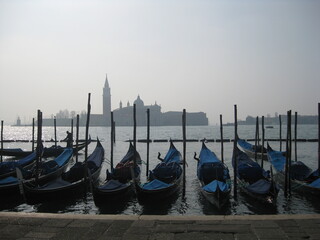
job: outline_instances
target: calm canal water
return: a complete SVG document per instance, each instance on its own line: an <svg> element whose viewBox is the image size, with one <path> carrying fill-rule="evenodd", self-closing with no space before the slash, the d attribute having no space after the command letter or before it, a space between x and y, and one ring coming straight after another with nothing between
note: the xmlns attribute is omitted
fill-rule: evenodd
<svg viewBox="0 0 320 240"><path fill-rule="evenodd" d="M200 153L201 142L187 142L186 152L187 156L186 189L184 197L181 192L168 201L150 205L141 205L134 197L125 202L96 207L91 193L87 193L86 196L76 197L72 199L63 199L44 203L34 205L30 205L21 201L1 201L0 211L29 212L63 213L78 214L114 214L137 215L145 214L176 215L214 215L218 214L229 215L274 214L320 213L320 207L319 200L305 197L294 193L290 198L286 199L282 190L280 191L276 206L268 209L263 205L240 193L236 202L232 197L229 204L223 210L218 210L202 197L196 177L196 162L193 158L194 152ZM105 159L99 180L104 181L106 171L109 167L110 151L110 127L91 127L89 132L93 139L99 136L105 149ZM114 146L114 162L117 163L127 151L129 144L125 141L133 138L133 127L116 127L116 142ZM305 162L312 169L316 169L318 151L316 142L298 142L298 160ZM203 126L199 127L189 126L187 130L187 139L200 140L204 138L209 139L220 139L220 126ZM182 139L182 127L150 127L150 139ZM32 127L16 127L4 126L4 140L28 140L32 138ZM158 163L157 156L159 151L164 157L169 147L169 142L152 142L150 146L150 170ZM298 125L298 138L317 139L318 129L316 125ZM234 175L231 162L233 143L224 143L224 154L225 162L229 168L230 174ZM245 139L254 138L255 126L245 126L239 125L238 131L239 136ZM22 142L4 143L4 148L20 147L26 150L31 150L31 143ZM265 134L266 138L279 138L279 126L275 125L274 128L267 128ZM49 140L54 138L54 129L50 127L43 127L43 140ZM221 145L217 142L208 142L207 146L219 156L221 156ZM142 159L146 161L146 143L138 142L137 149ZM224 127L224 139L230 139L234 138L234 130L232 126ZM63 139L66 135L67 127L57 127L57 140ZM146 127L137 127L137 139L146 139ZM142 163L142 171L141 182L146 181L146 166ZM279 149L280 142L269 142L274 149ZM175 142L176 148L182 152L182 142ZM80 139L85 137L85 129L80 127ZM95 147L95 143L90 143L89 148L89 154ZM286 136L284 125L282 136ZM264 167L268 170L270 166L266 163ZM49 141L46 146L53 145ZM84 157L82 153L80 160Z"/></svg>

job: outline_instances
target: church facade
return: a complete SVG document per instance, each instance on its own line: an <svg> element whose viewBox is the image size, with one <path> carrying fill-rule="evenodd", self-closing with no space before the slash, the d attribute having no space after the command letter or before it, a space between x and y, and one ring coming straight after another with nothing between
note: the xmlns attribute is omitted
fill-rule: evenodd
<svg viewBox="0 0 320 240"><path fill-rule="evenodd" d="M161 112L161 106L156 103L153 105L145 105L139 94L136 100L131 105L128 101L125 107L120 101L118 109L111 110L111 91L107 77L103 88L103 105L102 114L90 114L90 126L111 126L111 111L113 111L113 116L116 126L133 126L133 109L134 103L136 106L136 122L137 126L147 126L147 108L150 112L150 126L181 126L182 122L182 111L177 111ZM186 121L187 125L208 125L208 119L205 112L196 112L190 113L186 112ZM57 119L56 123L58 127L59 126L69 126L72 119ZM43 126L53 126L53 118L51 119L43 119ZM80 116L80 125L85 127L86 121L86 116ZM74 121L75 124L75 118Z"/></svg>
<svg viewBox="0 0 320 240"><path fill-rule="evenodd" d="M121 101L119 104L119 108L113 110L113 116L116 126L133 126L133 107L135 103L136 109L136 120L137 126L147 126L147 108L150 112L150 126L180 126L182 123L182 111L161 112L161 106L156 103L152 105L145 105L139 94L137 98L131 105L128 101L125 107ZM106 78L103 90L103 115L93 114L91 117L91 125L96 126L110 126L111 120L111 92L109 84L107 77ZM187 125L208 125L208 119L205 112L195 112L193 113L187 113L186 116L187 121Z"/></svg>

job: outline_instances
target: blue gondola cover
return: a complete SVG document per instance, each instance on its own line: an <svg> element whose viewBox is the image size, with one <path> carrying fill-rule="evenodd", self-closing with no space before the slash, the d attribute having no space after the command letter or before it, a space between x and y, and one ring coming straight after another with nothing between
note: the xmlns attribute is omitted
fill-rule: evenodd
<svg viewBox="0 0 320 240"><path fill-rule="evenodd" d="M264 179L260 179L254 183L248 186L247 185L247 190L249 190L251 192L261 194L267 194L270 190L271 185L272 187L272 183L269 181Z"/></svg>
<svg viewBox="0 0 320 240"><path fill-rule="evenodd" d="M320 178L317 179L308 185L315 188L320 188Z"/></svg>
<svg viewBox="0 0 320 240"><path fill-rule="evenodd" d="M229 189L229 184L216 180L215 180L210 183L204 186L203 189L204 190L208 192L216 192L218 188L223 192L227 192Z"/></svg>
<svg viewBox="0 0 320 240"><path fill-rule="evenodd" d="M161 181L157 179L155 179L147 183L145 183L142 187L143 189L148 190L155 190L159 189L166 188L170 187L172 184L168 184Z"/></svg>

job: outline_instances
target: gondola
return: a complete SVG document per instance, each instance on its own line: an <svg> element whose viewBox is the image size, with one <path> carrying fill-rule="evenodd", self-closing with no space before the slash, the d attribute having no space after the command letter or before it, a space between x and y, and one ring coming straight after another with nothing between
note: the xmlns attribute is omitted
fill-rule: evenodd
<svg viewBox="0 0 320 240"><path fill-rule="evenodd" d="M296 192L309 195L320 196L320 182L319 171L318 169L314 171L310 168L300 161L291 161L290 171L291 185L291 189ZM286 156L282 152L273 150L268 143L267 150L268 160L269 160L276 172L275 175L275 180L284 186L285 180L285 170Z"/></svg>
<svg viewBox="0 0 320 240"><path fill-rule="evenodd" d="M139 164L141 163L141 158L139 153L135 149L131 142L130 143L129 148L126 154L111 172L107 169L106 179L104 183L100 185L93 188L93 194L94 200L96 204L106 203L106 202L115 200L118 201L127 199L134 194L134 182L139 182L140 178L140 172L141 172ZM134 173L134 179L131 177ZM133 169L133 174L131 173Z"/></svg>
<svg viewBox="0 0 320 240"><path fill-rule="evenodd" d="M231 188L231 181L228 169L226 165L219 160L215 153L208 149L203 141L199 157L200 158L196 158L196 152L194 158L198 161L197 166L197 177L199 181L202 193L207 200L212 204L218 208L222 208L228 201L230 196Z"/></svg>
<svg viewBox="0 0 320 240"><path fill-rule="evenodd" d="M53 160L42 162L38 162L38 169L36 165L32 168L27 170L22 168L15 168L21 174L23 178L25 183L34 183L37 181L38 184L43 184L57 178L67 169L69 161L72 158L73 152L72 148L65 148L63 152L57 157ZM18 177L10 176L0 180L0 195L14 195L19 194L19 183L21 182Z"/></svg>
<svg viewBox="0 0 320 240"><path fill-rule="evenodd" d="M256 153L257 154L257 158L260 159L261 159L261 155L263 158L263 160L268 160L267 155L267 149L265 148L263 148L263 154L261 153L262 151L262 147L263 146L259 145L256 146L243 139L238 138L237 144L238 142L238 144L247 155L252 158L255 158Z"/></svg>
<svg viewBox="0 0 320 240"><path fill-rule="evenodd" d="M0 149L0 154L1 152L3 156L8 156L18 158L23 158L28 156L34 151L25 151L20 148L10 148L6 149ZM65 147L57 146L53 145L53 146L47 148L47 147L44 148L42 157L45 158L52 157L56 157L58 156L64 151ZM86 144L85 142L81 143L77 145L79 146L73 145L73 153L75 153L85 148ZM92 143L91 142L91 139L89 139L88 144Z"/></svg>
<svg viewBox="0 0 320 240"><path fill-rule="evenodd" d="M141 202L160 201L169 197L176 193L179 189L182 178L182 169L180 165L181 163L181 155L174 145L172 141L170 141L170 147L164 159L160 159L160 156L158 157L162 162L157 165L154 169L149 172L148 181L143 184L136 184L136 189L138 198Z"/></svg>
<svg viewBox="0 0 320 240"><path fill-rule="evenodd" d="M26 157L18 160L6 161L0 163L0 179L2 179L11 176L15 176L16 174L16 167L18 167L26 169L26 170L32 168L36 162L36 152L34 152L32 153Z"/></svg>
<svg viewBox="0 0 320 240"><path fill-rule="evenodd" d="M27 202L34 203L65 197L76 196L80 191L85 192L87 188L86 184L91 182L94 186L98 182L99 176L104 158L104 149L98 140L95 149L86 161L77 163L73 166L66 172L62 174L59 178L55 179L44 184L37 184L34 182L23 182L23 187L27 201Z"/></svg>
<svg viewBox="0 0 320 240"><path fill-rule="evenodd" d="M236 146L233 151L232 164L235 168L235 161L237 161L237 167L236 171L239 189L246 194L255 199L263 203L270 205L275 205L279 190L279 186L275 182L272 176L270 176L270 171L266 171L256 162L252 160L246 153L242 151Z"/></svg>

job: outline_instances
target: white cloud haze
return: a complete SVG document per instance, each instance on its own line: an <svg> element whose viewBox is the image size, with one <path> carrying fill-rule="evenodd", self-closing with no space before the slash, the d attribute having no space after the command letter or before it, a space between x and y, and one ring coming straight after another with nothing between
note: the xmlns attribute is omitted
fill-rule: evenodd
<svg viewBox="0 0 320 240"><path fill-rule="evenodd" d="M0 119L9 124L13 123L19 115L22 121L29 121L36 116L37 109L41 109L47 118L63 109L79 111L86 110L87 94L91 92L92 113L102 113L102 90L107 72L111 90L113 109L118 108L120 100L133 102L139 94L146 105L156 102L162 106L162 111L179 110L185 109L190 112L205 111L211 124L219 122L219 114L223 114L225 122L233 121L233 105L238 104L238 117L243 120L247 115L258 116L277 113L286 113L290 108L300 114L313 115L317 114L317 104L320 100L319 94L320 84L320 1L285 0L275 1L241 1L177 0L145 1L59 0L55 1L43 0L14 0L10 1L0 0Z"/></svg>

